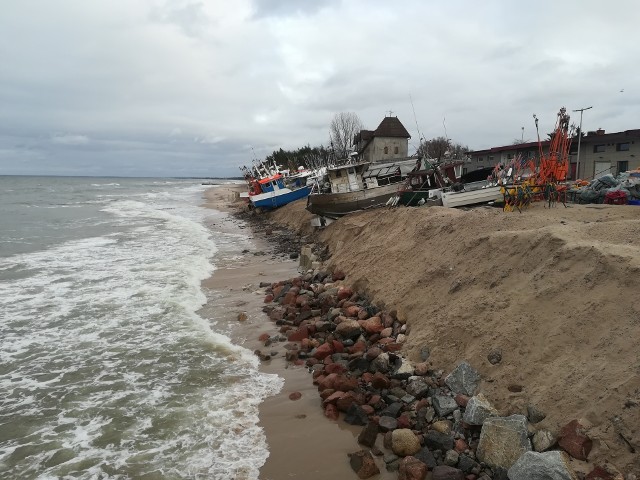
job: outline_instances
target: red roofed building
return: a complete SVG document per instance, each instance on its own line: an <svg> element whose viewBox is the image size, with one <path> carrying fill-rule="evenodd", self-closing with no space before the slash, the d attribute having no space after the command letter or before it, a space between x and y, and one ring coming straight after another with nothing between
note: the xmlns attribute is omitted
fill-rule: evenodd
<svg viewBox="0 0 640 480"><path fill-rule="evenodd" d="M408 158L408 140L411 136L397 117L388 116L384 118L375 131L367 130L361 130L354 138L354 144L361 161L374 162L404 158Z"/></svg>

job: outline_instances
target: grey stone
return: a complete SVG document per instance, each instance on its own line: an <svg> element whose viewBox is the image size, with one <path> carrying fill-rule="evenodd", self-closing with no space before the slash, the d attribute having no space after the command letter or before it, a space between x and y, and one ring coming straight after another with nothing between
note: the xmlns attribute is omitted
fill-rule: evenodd
<svg viewBox="0 0 640 480"><path fill-rule="evenodd" d="M479 441L476 453L478 460L486 463L493 467L501 467L507 469L511 467L520 457L524 453L531 450L531 445L528 438L527 419L522 415L512 415L508 417L494 417L486 419L483 424Z"/></svg>
<svg viewBox="0 0 640 480"><path fill-rule="evenodd" d="M473 459L466 455L461 454L459 457L457 466L465 473L470 474L475 467L480 466Z"/></svg>
<svg viewBox="0 0 640 480"><path fill-rule="evenodd" d="M439 432L434 430L429 430L424 437L424 442L426 446L430 449L435 450L447 451L453 449L454 444L454 440L452 436L445 434Z"/></svg>
<svg viewBox="0 0 640 480"><path fill-rule="evenodd" d="M435 467L432 472L432 480L464 480L464 474L461 470L445 465L441 465Z"/></svg>
<svg viewBox="0 0 640 480"><path fill-rule="evenodd" d="M416 399L413 395L407 394L400 399L403 403L408 404L410 404L416 400Z"/></svg>
<svg viewBox="0 0 640 480"><path fill-rule="evenodd" d="M427 378L420 376L413 376L408 379L406 390L407 392L417 398L422 398L428 395L430 391L431 387L428 382Z"/></svg>
<svg viewBox="0 0 640 480"><path fill-rule="evenodd" d="M423 448L413 456L427 465L429 469L433 469L437 464L435 457L427 447L423 447Z"/></svg>
<svg viewBox="0 0 640 480"><path fill-rule="evenodd" d="M444 463L449 466L454 467L457 465L459 458L459 453L454 450L448 450L445 455Z"/></svg>
<svg viewBox="0 0 640 480"><path fill-rule="evenodd" d="M448 415L458 408L458 406L454 398L448 396L438 395L433 398L433 405L438 416L443 417Z"/></svg>
<svg viewBox="0 0 640 480"><path fill-rule="evenodd" d="M424 346L426 347L422 347L420 351L420 357L423 362L427 360L430 356L430 350L428 346Z"/></svg>
<svg viewBox="0 0 640 480"><path fill-rule="evenodd" d="M403 406L403 403L399 402L395 402L387 406L382 412L381 410L380 415L384 416L388 416L392 417L397 418L402 410Z"/></svg>
<svg viewBox="0 0 640 480"><path fill-rule="evenodd" d="M490 352L487 356L488 361L493 365L495 365L501 362L502 358L502 353L501 349L495 349Z"/></svg>
<svg viewBox="0 0 640 480"><path fill-rule="evenodd" d="M355 320L348 319L343 321L336 326L335 333L343 338L348 339L352 339L356 338L361 334L362 330L359 323Z"/></svg>
<svg viewBox="0 0 640 480"><path fill-rule="evenodd" d="M414 375L414 368L413 364L409 361L401 358L401 363L398 367L393 373L391 378L405 380Z"/></svg>
<svg viewBox="0 0 640 480"><path fill-rule="evenodd" d="M383 460L385 464L388 464L398 460L399 458L398 456L392 453L385 453L383 457Z"/></svg>
<svg viewBox="0 0 640 480"><path fill-rule="evenodd" d="M535 406L531 404L527 406L527 416L530 423L535 424L540 422L546 418L546 414L540 410Z"/></svg>
<svg viewBox="0 0 640 480"><path fill-rule="evenodd" d="M388 416L381 416L378 422L380 429L384 432L395 430L397 427L397 422L396 418Z"/></svg>
<svg viewBox="0 0 640 480"><path fill-rule="evenodd" d="M569 465L569 458L564 452L558 451L544 452L546 453L529 452L525 452L508 471L508 476L510 480L576 480L578 478Z"/></svg>
<svg viewBox="0 0 640 480"><path fill-rule="evenodd" d="M470 425L482 425L487 418L500 416L498 412L491 404L482 393L481 393L469 399L463 417L464 422Z"/></svg>
<svg viewBox="0 0 640 480"><path fill-rule="evenodd" d="M480 381L480 376L478 372L465 361L457 366L445 379L446 385L455 393L460 393L469 396L473 396L477 388Z"/></svg>
<svg viewBox="0 0 640 480"><path fill-rule="evenodd" d="M387 352L384 352L379 355L371 362L370 366L370 370L373 374L378 371L382 373L386 373L389 372L390 366L389 356Z"/></svg>
<svg viewBox="0 0 640 480"><path fill-rule="evenodd" d="M547 450L551 448L557 441L557 439L553 433L547 430L540 430L534 433L532 440L533 447L536 452L542 452Z"/></svg>

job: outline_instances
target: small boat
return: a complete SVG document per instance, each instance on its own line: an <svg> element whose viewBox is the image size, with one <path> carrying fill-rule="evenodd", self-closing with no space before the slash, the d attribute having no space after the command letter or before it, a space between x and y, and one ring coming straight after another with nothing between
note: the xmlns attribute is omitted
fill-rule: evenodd
<svg viewBox="0 0 640 480"><path fill-rule="evenodd" d="M258 180L255 180L253 192L249 192L249 199L253 207L269 210L274 209L292 202L299 199L307 197L311 191L313 185L292 186L291 188L285 184L285 178L280 173L272 176Z"/></svg>
<svg viewBox="0 0 640 480"><path fill-rule="evenodd" d="M422 158L413 170L408 173L405 184L399 189L397 198L394 204L401 204L407 206L416 206L425 204L428 200L441 197L435 190L442 190L460 181L460 173L464 162L459 161L453 162L439 163Z"/></svg>
<svg viewBox="0 0 640 480"><path fill-rule="evenodd" d="M351 163L327 168L327 182L322 184L318 183L307 199L307 210L314 214L331 219L335 219L352 212L385 205L389 200L397 194L398 186L404 182L407 175L416 165L417 156L388 162L381 163L375 162L365 162Z"/></svg>
<svg viewBox="0 0 640 480"><path fill-rule="evenodd" d="M462 189L458 190L454 190L453 188L444 190L441 195L442 203L444 207L460 207L492 202L502 198L501 189L501 185L494 185L486 181L481 181L462 184Z"/></svg>

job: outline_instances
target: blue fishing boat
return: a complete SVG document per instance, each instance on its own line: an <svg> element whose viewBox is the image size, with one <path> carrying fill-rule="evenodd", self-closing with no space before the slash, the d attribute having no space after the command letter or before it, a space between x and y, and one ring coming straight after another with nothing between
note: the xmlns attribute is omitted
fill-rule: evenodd
<svg viewBox="0 0 640 480"><path fill-rule="evenodd" d="M270 210L282 206L299 199L307 197L311 191L312 185L307 185L297 181L285 185L285 179L281 174L278 174L258 180L254 180L255 187L252 194L248 195L253 207Z"/></svg>

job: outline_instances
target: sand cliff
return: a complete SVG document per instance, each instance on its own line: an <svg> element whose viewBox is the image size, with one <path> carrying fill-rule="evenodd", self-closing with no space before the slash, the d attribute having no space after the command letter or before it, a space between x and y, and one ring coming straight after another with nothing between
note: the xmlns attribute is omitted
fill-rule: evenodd
<svg viewBox="0 0 640 480"><path fill-rule="evenodd" d="M588 421L595 446L589 458L592 462L610 461L625 471L640 471L640 348L640 301L638 297L640 277L640 208L597 205L548 208L538 205L523 213L503 213L500 209L482 208L465 211L442 208L416 208L380 209L348 215L320 232L318 238L331 248L330 267L347 271L347 282L368 294L374 302L394 305L407 320L411 331L403 353L417 362L425 346L431 351L429 359L437 367L448 370L465 358L483 374L482 390L502 414L521 413L532 403L548 415L538 427L556 430L576 417ZM270 214L272 220L308 234L309 216L302 201L284 207ZM486 357L492 349L502 350L502 362L493 366Z"/></svg>

